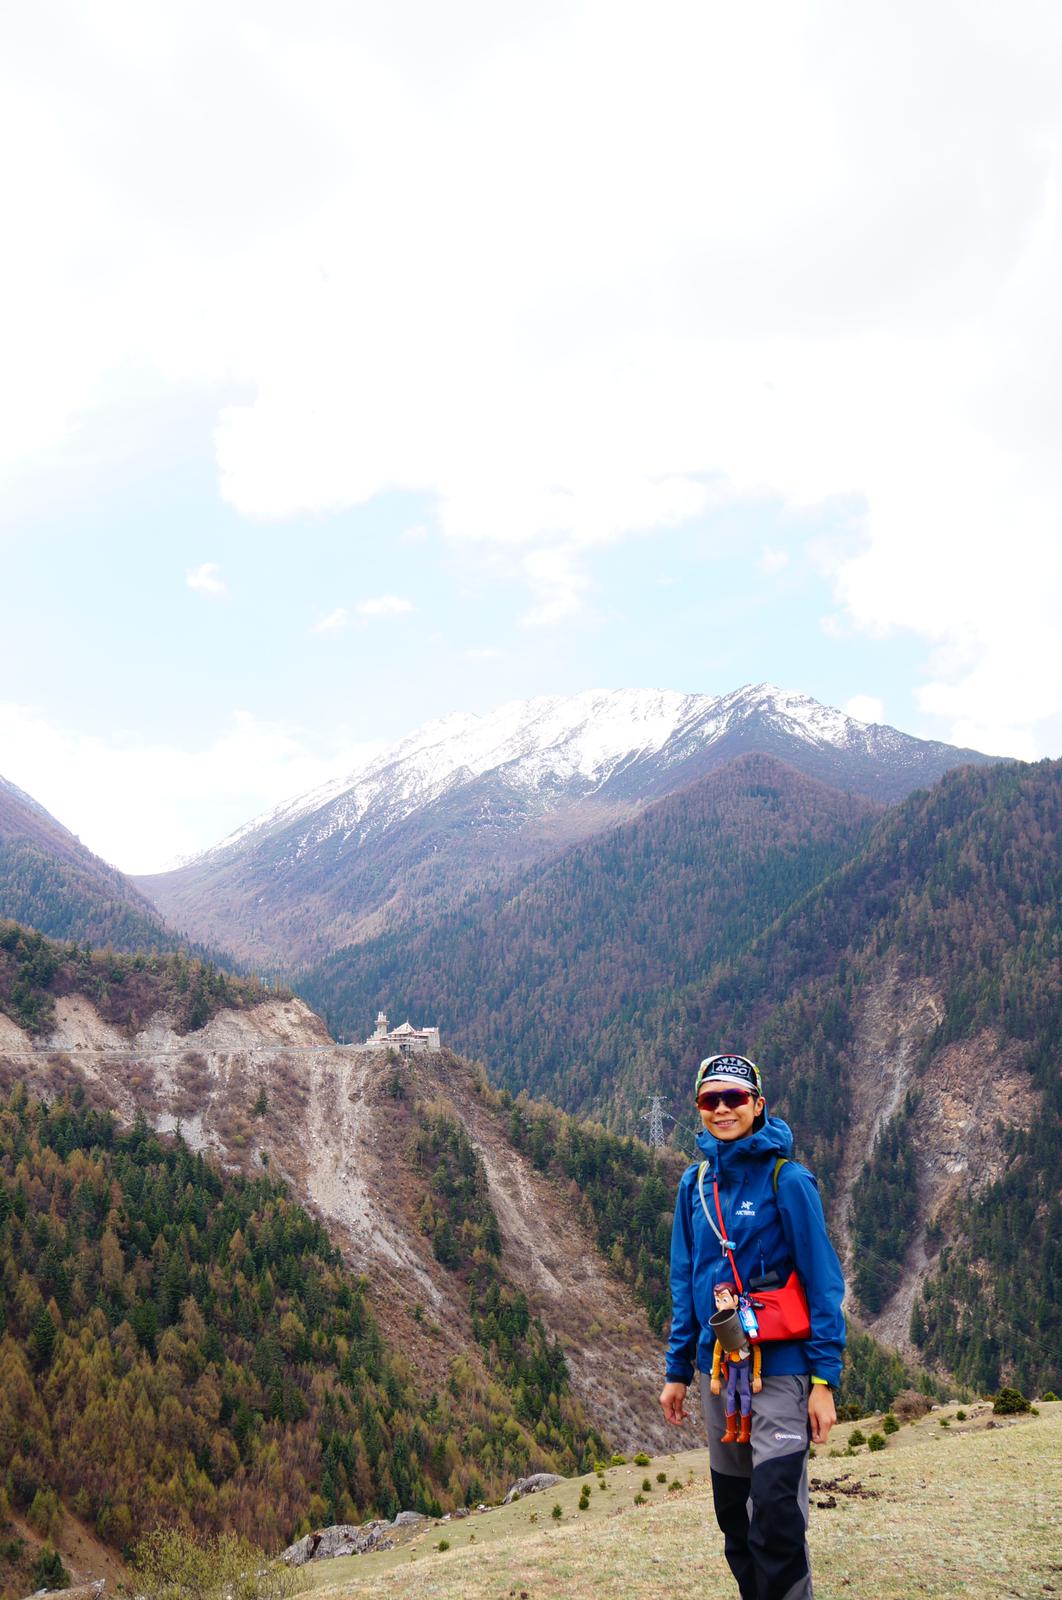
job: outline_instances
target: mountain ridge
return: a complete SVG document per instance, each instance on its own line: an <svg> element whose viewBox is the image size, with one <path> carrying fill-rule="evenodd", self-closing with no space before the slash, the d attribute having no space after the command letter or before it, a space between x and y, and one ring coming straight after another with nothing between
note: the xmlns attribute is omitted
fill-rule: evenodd
<svg viewBox="0 0 1062 1600"><path fill-rule="evenodd" d="M533 864L630 817L644 806L748 751L778 756L819 781L889 803L960 763L991 763L996 759L860 722L796 692L760 683L718 697L657 690L587 691L580 695L511 702L480 718L457 713L416 731L349 774L254 821L180 869L134 880L169 921L200 941L232 950L238 958L288 972L335 949L373 936L425 904L452 904L472 887Z"/></svg>

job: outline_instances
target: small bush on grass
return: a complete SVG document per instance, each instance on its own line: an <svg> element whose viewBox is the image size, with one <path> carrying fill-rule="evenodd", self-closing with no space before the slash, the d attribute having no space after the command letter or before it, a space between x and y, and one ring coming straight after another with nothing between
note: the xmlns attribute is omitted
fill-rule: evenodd
<svg viewBox="0 0 1062 1600"><path fill-rule="evenodd" d="M551 1514L554 1520L560 1520L563 1516L563 1508L558 1502L553 1506Z"/></svg>
<svg viewBox="0 0 1062 1600"><path fill-rule="evenodd" d="M656 1476L656 1481L662 1484L667 1482L667 1476L666 1472L659 1472Z"/></svg>
<svg viewBox="0 0 1062 1600"><path fill-rule="evenodd" d="M652 1490L652 1485L650 1479L647 1477L642 1480L642 1489L643 1493L650 1493Z"/></svg>
<svg viewBox="0 0 1062 1600"><path fill-rule="evenodd" d="M444 1538L438 1541L437 1548L438 1552L445 1552L451 1548L450 1541Z"/></svg>
<svg viewBox="0 0 1062 1600"><path fill-rule="evenodd" d="M856 1427L852 1431L848 1439L848 1444L849 1448L854 1449L866 1443L866 1437L860 1428Z"/></svg>
<svg viewBox="0 0 1062 1600"><path fill-rule="evenodd" d="M643 1451L639 1451L633 1458L634 1464L641 1466L646 1466L650 1464L651 1457Z"/></svg>
<svg viewBox="0 0 1062 1600"><path fill-rule="evenodd" d="M873 1452L879 1451L885 1449L887 1444L886 1438L882 1433L874 1432L869 1437L867 1442L869 1450Z"/></svg>
<svg viewBox="0 0 1062 1600"><path fill-rule="evenodd" d="M960 1422L967 1420L967 1412L962 1409L958 1409L955 1415L955 1419Z"/></svg>
<svg viewBox="0 0 1062 1600"><path fill-rule="evenodd" d="M932 1404L928 1396L914 1389L901 1391L894 1399L892 1410L901 1423L915 1421L928 1413Z"/></svg>
<svg viewBox="0 0 1062 1600"><path fill-rule="evenodd" d="M882 1424L883 1432L888 1435L899 1431L900 1424L894 1413L889 1412L884 1415Z"/></svg>
<svg viewBox="0 0 1062 1600"><path fill-rule="evenodd" d="M1030 1402L1018 1389L1006 1387L1000 1390L993 1400L993 1414L998 1415L1006 1415L1028 1413L1031 1408Z"/></svg>

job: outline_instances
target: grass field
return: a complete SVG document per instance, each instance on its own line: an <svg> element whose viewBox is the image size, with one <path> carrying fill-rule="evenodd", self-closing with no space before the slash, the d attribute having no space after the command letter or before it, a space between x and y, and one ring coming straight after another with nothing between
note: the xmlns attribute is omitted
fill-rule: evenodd
<svg viewBox="0 0 1062 1600"><path fill-rule="evenodd" d="M960 1424L951 1405L890 1437L887 1450L846 1456L820 1451L811 1464L812 1504L810 1537L817 1600L987 1600L1062 1595L1062 1409L1061 1402L1042 1406L1040 1415L1001 1422L989 1430L990 1411L983 1406ZM552 1490L451 1523L428 1523L395 1550L315 1564L299 1576L317 1600L548 1600L734 1600L736 1590L725 1566L710 1507L706 1450L694 1450L608 1470L603 1491L594 1477L567 1480ZM839 1427L830 1443L842 1450L852 1427ZM590 1484L590 1508L577 1509L582 1483ZM633 1503L646 1477L652 1483L643 1505ZM864 1419L858 1426L869 1436L875 1421Z"/></svg>

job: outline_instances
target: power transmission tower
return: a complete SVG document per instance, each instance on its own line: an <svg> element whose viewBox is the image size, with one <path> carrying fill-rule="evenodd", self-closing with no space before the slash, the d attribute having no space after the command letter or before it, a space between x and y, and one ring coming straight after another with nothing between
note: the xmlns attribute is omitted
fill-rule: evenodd
<svg viewBox="0 0 1062 1600"><path fill-rule="evenodd" d="M654 1149L660 1149L665 1145L664 1122L665 1117L669 1120L674 1121L673 1117L664 1110L665 1101L662 1095L652 1095L650 1101L648 1109L641 1114L642 1120L648 1120L649 1124L648 1141L649 1146Z"/></svg>

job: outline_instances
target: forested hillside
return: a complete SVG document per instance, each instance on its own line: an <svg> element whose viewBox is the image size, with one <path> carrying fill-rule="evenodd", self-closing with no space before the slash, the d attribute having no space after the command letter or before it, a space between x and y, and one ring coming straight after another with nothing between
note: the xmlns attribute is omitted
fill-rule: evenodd
<svg viewBox="0 0 1062 1600"><path fill-rule="evenodd" d="M14 922L0 921L0 1012L32 1034L45 1034L53 1021L57 998L78 994L91 1002L103 1019L131 1033L159 1012L169 1012L179 1033L202 1027L218 1010L247 1007L281 991L267 988L255 978L234 977L212 963L183 952L130 954L55 941Z"/></svg>
<svg viewBox="0 0 1062 1600"><path fill-rule="evenodd" d="M378 1008L439 1024L458 1050L485 1058L496 1081L549 1098L554 1104L627 1127L639 1091L657 1087L657 1063L633 1078L625 1028L673 993L747 947L761 930L860 847L878 810L871 802L830 789L770 757L749 755L654 805L641 816L493 890L477 893L456 911L340 952L297 980L296 986L336 1030L361 1037Z"/></svg>
<svg viewBox="0 0 1062 1600"><path fill-rule="evenodd" d="M828 1189L845 1161L853 1097L866 1066L858 1049L864 1007L887 970L932 986L940 1015L914 1059L896 1115L884 1126L852 1191L855 1288L867 1312L889 1303L919 1228L933 1257L912 1321L912 1336L924 1355L980 1387L993 1388L1006 1373L1026 1385L1058 1388L1062 1380L1062 1276L1060 1272L1058 1150L1062 1141L1062 1086L1057 1042L1062 1035L1062 761L957 771L885 815L860 855L779 920L749 951L636 1024L637 1053L660 1063L678 1094L707 1043L741 1043L764 1063L773 1101L799 1130ZM928 1181L940 1156L928 1142L942 1071L960 1062L968 1096L996 1075L1002 1088L979 1120L990 1123L998 1146L999 1175L987 1183L975 1166L939 1214L927 1217Z"/></svg>
<svg viewBox="0 0 1062 1600"><path fill-rule="evenodd" d="M178 1139L159 1139L141 1121L127 1133L74 1097L46 1106L16 1088L0 1109L0 1523L14 1507L44 1536L58 1530L62 1502L122 1551L159 1517L207 1531L234 1528L265 1548L277 1548L311 1526L416 1508L431 1511L502 1492L517 1474L530 1470L582 1471L603 1445L569 1395L563 1356L498 1269L489 1201L460 1130L429 1118L410 1156L425 1169L425 1225L475 1298L480 1338L497 1381L483 1383L466 1361L454 1363L447 1385L427 1395L417 1373L386 1345L367 1301L365 1280L350 1276L323 1229L266 1173L252 1180L225 1175Z"/></svg>
<svg viewBox="0 0 1062 1600"><path fill-rule="evenodd" d="M166 927L157 910L123 873L97 857L29 796L0 777L0 916L33 926L47 935L132 951L171 948L179 942L178 936Z"/></svg>

